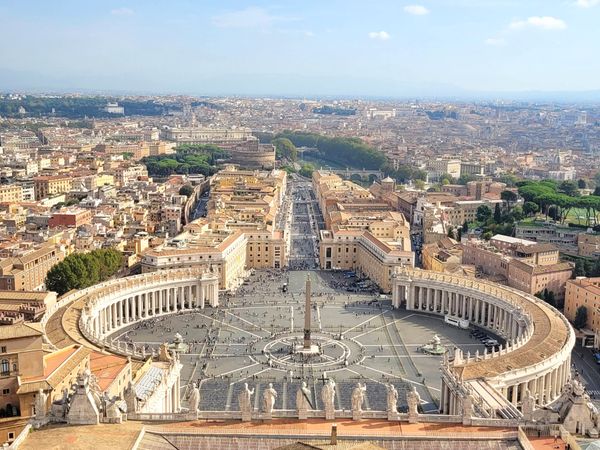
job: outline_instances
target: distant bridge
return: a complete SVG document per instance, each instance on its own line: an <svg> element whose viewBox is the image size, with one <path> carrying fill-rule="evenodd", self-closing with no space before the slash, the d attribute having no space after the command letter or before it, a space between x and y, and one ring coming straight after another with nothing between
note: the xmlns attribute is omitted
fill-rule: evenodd
<svg viewBox="0 0 600 450"><path fill-rule="evenodd" d="M330 169L331 172L346 178L350 178L353 175L359 175L362 177L367 178L371 175L375 175L378 180L384 179L384 174L381 170L377 170L355 169L347 168L344 170L336 170Z"/></svg>

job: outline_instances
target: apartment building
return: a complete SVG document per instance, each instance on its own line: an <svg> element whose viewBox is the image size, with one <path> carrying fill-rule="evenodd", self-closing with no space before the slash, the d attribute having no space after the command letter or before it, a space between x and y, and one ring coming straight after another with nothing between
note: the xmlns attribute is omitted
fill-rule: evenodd
<svg viewBox="0 0 600 450"><path fill-rule="evenodd" d="M46 175L44 176L39 176L34 178L35 198L36 200L40 200L60 194L68 192L72 189L72 185L73 181L72 177L65 175Z"/></svg>
<svg viewBox="0 0 600 450"><path fill-rule="evenodd" d="M7 185L0 185L0 203L19 202L23 202L23 189L21 185L15 184L11 184Z"/></svg>

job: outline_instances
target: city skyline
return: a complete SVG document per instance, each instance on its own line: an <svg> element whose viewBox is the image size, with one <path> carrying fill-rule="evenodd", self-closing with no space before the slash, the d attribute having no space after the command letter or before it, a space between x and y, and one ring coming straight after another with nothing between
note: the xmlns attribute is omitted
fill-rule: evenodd
<svg viewBox="0 0 600 450"><path fill-rule="evenodd" d="M600 99L600 87L594 76L600 68L600 63L589 56L600 52L594 24L600 16L600 2L594 0L538 1L517 2L511 1L432 0L425 2L402 2L382 1L372 4L357 1L305 2L301 5L269 1L241 2L232 1L199 3L183 1L168 5L161 2L150 5L139 1L78 3L66 0L56 3L0 1L0 24L7 34L20 37L1 42L0 84L5 91L59 91L158 93L205 95L244 95L389 97L492 98L591 101Z"/></svg>

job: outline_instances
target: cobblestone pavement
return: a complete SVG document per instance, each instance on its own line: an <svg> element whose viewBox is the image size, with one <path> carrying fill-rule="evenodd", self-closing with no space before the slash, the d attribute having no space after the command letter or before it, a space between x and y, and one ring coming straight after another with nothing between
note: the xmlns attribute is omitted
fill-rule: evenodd
<svg viewBox="0 0 600 450"><path fill-rule="evenodd" d="M406 410L405 394L411 385L415 386L422 399L422 407L425 412L436 411L440 389L439 366L441 357L420 353L417 349L438 334L450 351L456 346L473 353L484 348L465 331L445 324L442 318L403 310L392 310L389 299L382 300L373 293L348 293L344 289L349 282L342 273L319 271L257 271L236 294L222 298L222 307L166 316L134 325L117 334L119 339L139 342L156 347L179 332L190 346L189 352L181 357L184 367L182 374L182 395L185 396L187 385L192 380L200 382L202 395L200 407L205 410L238 410L237 394L245 382L256 389L254 400L258 408L262 390L271 381L279 394L275 408L294 409L297 387L306 380L312 392L312 405L320 409L320 391L324 378L333 378L337 384L338 409L349 409L352 386L359 380L367 383L366 409L386 410L385 382L393 382L400 394L399 404L401 412ZM321 339L323 355L308 364L290 353L295 339L302 337L304 320L304 288L307 275L311 276L313 293L312 330L316 339ZM288 293L281 292L282 284L288 282Z"/></svg>

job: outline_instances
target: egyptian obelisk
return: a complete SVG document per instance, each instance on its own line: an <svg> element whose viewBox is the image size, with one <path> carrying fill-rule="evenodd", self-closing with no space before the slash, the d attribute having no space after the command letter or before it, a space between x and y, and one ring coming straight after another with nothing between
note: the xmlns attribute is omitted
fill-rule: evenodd
<svg viewBox="0 0 600 450"><path fill-rule="evenodd" d="M310 350L312 345L311 340L311 284L310 275L307 275L305 293L305 310L304 333L304 349Z"/></svg>

